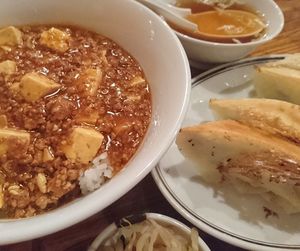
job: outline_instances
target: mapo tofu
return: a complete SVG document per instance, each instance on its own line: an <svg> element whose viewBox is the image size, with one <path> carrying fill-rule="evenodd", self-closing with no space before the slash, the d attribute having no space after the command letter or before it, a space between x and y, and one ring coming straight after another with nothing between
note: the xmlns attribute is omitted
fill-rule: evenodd
<svg viewBox="0 0 300 251"><path fill-rule="evenodd" d="M102 177L105 181L122 169L134 154L142 141L151 120L151 96L148 83L142 69L136 60L115 42L103 36L81 28L70 26L11 26L0 29L0 218L18 218L32 216L50 210L81 196L80 179L91 167L97 168L98 163L105 163L109 168L109 175Z"/></svg>

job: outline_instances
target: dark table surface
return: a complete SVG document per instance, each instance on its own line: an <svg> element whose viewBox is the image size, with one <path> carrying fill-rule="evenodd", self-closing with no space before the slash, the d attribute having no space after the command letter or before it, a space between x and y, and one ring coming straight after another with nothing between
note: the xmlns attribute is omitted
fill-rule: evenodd
<svg viewBox="0 0 300 251"><path fill-rule="evenodd" d="M40 250L44 251L48 250L63 251L70 250L74 251L85 250L98 233L113 221L127 215L136 213L147 212L158 212L175 218L189 225L192 225L178 214L170 205L161 194L150 174L129 192L109 207L84 221L71 227L59 232L40 238L16 244L0 247L0 251L35 251ZM257 49L251 56L256 56L270 54L291 53L300 52L300 20L299 16L300 10L300 0L275 0L282 9L285 15L285 27L282 33L275 39ZM242 249L234 247L215 238L201 231L200 235L213 251L224 251L228 250L233 251ZM193 74L200 73L197 69Z"/></svg>

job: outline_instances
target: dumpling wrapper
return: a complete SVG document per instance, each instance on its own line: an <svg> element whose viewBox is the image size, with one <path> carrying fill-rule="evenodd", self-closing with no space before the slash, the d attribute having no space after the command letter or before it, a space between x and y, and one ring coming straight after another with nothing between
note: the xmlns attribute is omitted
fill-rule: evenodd
<svg viewBox="0 0 300 251"><path fill-rule="evenodd" d="M214 99L210 100L209 106L215 114L217 119L229 119L236 120L244 124L261 129L272 134L284 137L296 143L300 144L300 106L283 101L271 99L253 99L224 99L220 100Z"/></svg>
<svg viewBox="0 0 300 251"><path fill-rule="evenodd" d="M258 193L259 195L284 209L288 213L293 213L300 212L300 148L289 142L256 129L232 120L222 120L190 127L183 128L177 136L176 143L179 149L184 156L197 164L198 170L203 179L211 183L229 182L238 190L243 193Z"/></svg>

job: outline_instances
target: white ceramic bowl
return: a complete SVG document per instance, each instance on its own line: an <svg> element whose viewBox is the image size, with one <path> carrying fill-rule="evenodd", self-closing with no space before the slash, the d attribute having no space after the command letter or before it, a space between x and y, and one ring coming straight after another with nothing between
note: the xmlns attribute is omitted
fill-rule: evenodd
<svg viewBox="0 0 300 251"><path fill-rule="evenodd" d="M156 221L173 227L177 229L188 236L190 235L191 230L192 229L187 226L181 222L175 219L161 214L155 213L146 213L146 218L155 220ZM99 246L104 243L112 237L117 231L117 227L115 223L113 223L110 225L101 232L92 243L87 251L96 251ZM199 237L198 238L198 243L200 248L201 246L201 250L206 251L210 251L210 249L203 240Z"/></svg>
<svg viewBox="0 0 300 251"><path fill-rule="evenodd" d="M271 40L277 36L281 31L284 25L284 17L282 12L278 5L272 0L239 0L253 9L258 11L262 14L265 21L267 25L266 35L262 38L256 41L240 44L228 44L212 42L196 39L185 35L176 31L176 33L183 45L186 51L189 58L195 61L199 61L214 64L219 63L223 63L232 61L240 59L246 56L259 46ZM172 3L174 3L174 0L163 0Z"/></svg>
<svg viewBox="0 0 300 251"><path fill-rule="evenodd" d="M26 219L16 220L0 220L0 245L22 241L35 238L58 231L76 223L96 213L116 200L128 191L149 173L172 142L179 128L187 107L190 90L190 71L186 55L178 39L165 22L151 11L142 5L132 0L64 0L43 0L20 0L13 2L9 0L2 0L0 11L0 26L44 23L47 24L52 23L75 24L100 33L114 40L133 55L141 64L150 83L152 95L153 113L151 124L145 139L138 152L123 171L118 174L110 181L98 190L69 204L45 214Z"/></svg>

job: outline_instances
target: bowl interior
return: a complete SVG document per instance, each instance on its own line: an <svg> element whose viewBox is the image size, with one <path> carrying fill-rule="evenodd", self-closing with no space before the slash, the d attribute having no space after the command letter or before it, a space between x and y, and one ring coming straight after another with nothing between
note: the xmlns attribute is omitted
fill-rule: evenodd
<svg viewBox="0 0 300 251"><path fill-rule="evenodd" d="M260 40L268 40L274 37L278 34L279 34L283 27L284 23L284 19L283 14L281 10L277 4L272 0L258 1L260 0L244 0L244 2L254 9L258 10L259 13L261 13L267 25L266 35Z"/></svg>
<svg viewBox="0 0 300 251"><path fill-rule="evenodd" d="M17 220L0 220L0 245L34 238L54 232L76 223L88 217L106 207L125 193L135 185L149 172L169 146L174 138L186 111L190 89L190 73L187 59L184 51L179 41L170 29L159 17L143 6L133 0L88 0L84 1L78 0L68 0L64 1L58 0L45 1L31 0L17 0L13 3L9 0L2 0L0 14L0 26L31 24L66 24L77 25L95 31L112 39L134 56L141 65L150 84L152 95L152 121L142 146L126 168L100 189L65 206L45 214L27 219Z"/></svg>

